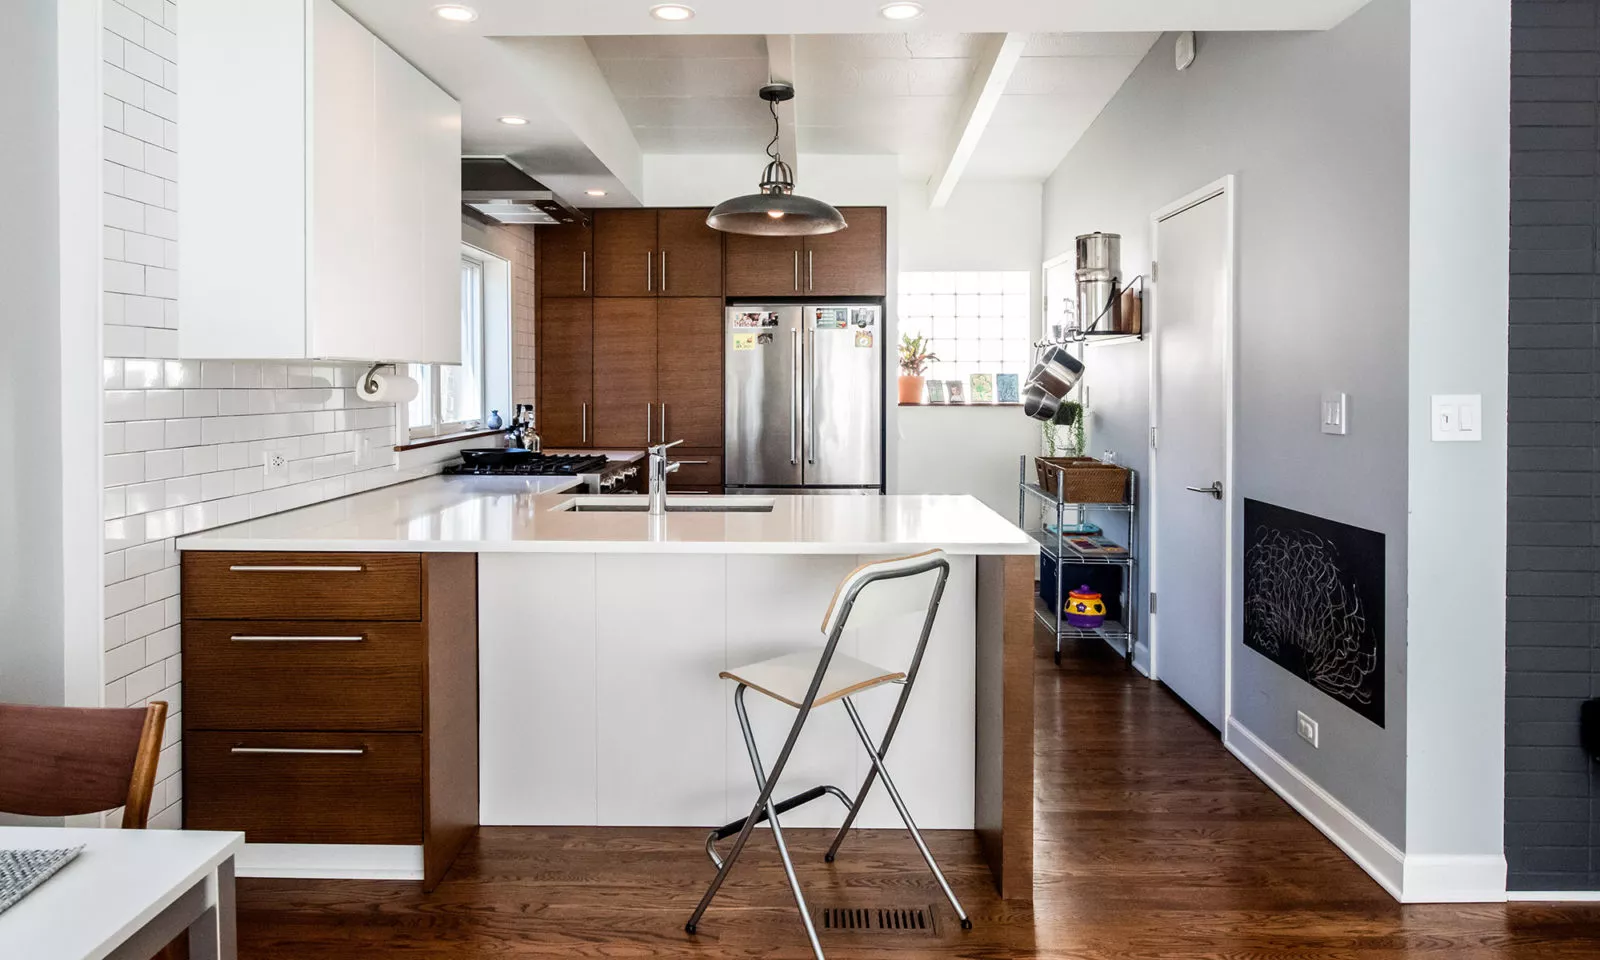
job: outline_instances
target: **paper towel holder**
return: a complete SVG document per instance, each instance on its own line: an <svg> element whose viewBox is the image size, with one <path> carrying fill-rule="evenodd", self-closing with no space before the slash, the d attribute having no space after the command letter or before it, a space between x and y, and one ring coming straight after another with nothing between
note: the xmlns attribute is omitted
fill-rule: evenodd
<svg viewBox="0 0 1600 960"><path fill-rule="evenodd" d="M374 377L378 370L384 367L397 368L395 363L377 362L362 377L360 388L363 393L370 396L380 390L380 385Z"/></svg>

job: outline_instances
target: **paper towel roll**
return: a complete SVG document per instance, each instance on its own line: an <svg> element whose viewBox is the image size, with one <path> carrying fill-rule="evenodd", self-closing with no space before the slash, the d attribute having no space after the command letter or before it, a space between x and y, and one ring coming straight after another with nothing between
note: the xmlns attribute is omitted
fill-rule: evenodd
<svg viewBox="0 0 1600 960"><path fill-rule="evenodd" d="M416 380L401 374L389 374L371 373L357 387L356 394L362 400L373 403L408 403L418 395L419 386Z"/></svg>

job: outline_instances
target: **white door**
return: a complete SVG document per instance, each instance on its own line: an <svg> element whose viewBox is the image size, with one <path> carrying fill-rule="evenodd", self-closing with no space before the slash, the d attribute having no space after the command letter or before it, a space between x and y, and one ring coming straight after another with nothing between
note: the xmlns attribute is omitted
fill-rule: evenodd
<svg viewBox="0 0 1600 960"><path fill-rule="evenodd" d="M1155 344L1152 375L1156 436L1154 490L1154 588L1157 592L1154 664L1157 677L1220 730L1225 712L1225 628L1228 498L1228 423L1231 231L1228 193L1217 192L1156 218Z"/></svg>

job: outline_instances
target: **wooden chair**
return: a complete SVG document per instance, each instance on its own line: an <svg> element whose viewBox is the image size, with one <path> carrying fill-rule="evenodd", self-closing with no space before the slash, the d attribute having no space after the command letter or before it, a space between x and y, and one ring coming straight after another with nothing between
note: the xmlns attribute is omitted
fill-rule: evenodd
<svg viewBox="0 0 1600 960"><path fill-rule="evenodd" d="M123 808L122 828L146 828L168 704L158 701L145 708L71 708L0 704L0 812L30 816L65 817Z"/></svg>

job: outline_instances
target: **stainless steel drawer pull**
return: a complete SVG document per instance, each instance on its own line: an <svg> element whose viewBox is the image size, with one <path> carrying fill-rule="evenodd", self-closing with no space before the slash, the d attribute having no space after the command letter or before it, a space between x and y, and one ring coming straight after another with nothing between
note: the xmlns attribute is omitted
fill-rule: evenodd
<svg viewBox="0 0 1600 960"><path fill-rule="evenodd" d="M364 566L310 565L234 565L229 568L231 572L364 572Z"/></svg>
<svg viewBox="0 0 1600 960"><path fill-rule="evenodd" d="M238 642L360 642L365 640L365 636L361 635L347 636L323 635L231 635L230 640Z"/></svg>
<svg viewBox="0 0 1600 960"><path fill-rule="evenodd" d="M357 756L365 754L367 748L298 748L276 747L232 747L230 753L235 754L269 754L292 755L328 755Z"/></svg>

